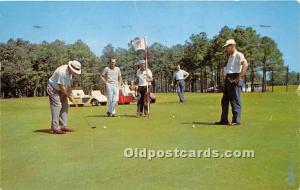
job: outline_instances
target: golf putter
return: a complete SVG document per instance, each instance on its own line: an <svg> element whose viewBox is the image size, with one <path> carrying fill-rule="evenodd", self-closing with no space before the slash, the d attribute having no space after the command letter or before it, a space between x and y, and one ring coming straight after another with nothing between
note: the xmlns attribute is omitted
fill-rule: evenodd
<svg viewBox="0 0 300 190"><path fill-rule="evenodd" d="M88 125L90 127L94 129L95 127L96 129L96 126L90 123L87 118L86 118L78 107L77 108L77 109L79 112L81 116L85 121Z"/></svg>

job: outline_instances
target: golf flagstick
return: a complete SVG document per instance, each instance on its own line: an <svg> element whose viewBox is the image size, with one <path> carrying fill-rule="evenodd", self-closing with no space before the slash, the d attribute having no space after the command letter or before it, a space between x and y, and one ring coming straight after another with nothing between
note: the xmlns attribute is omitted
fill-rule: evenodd
<svg viewBox="0 0 300 190"><path fill-rule="evenodd" d="M145 49L145 58L146 74L146 80L147 84L146 89L147 94L146 92L147 100L147 115L149 118L150 110L150 100L149 102L150 94L148 85L149 85L149 84L147 80L148 78L148 57L147 53L148 55L147 42L147 38L145 35L144 39ZM148 98L148 94L149 92L149 96Z"/></svg>

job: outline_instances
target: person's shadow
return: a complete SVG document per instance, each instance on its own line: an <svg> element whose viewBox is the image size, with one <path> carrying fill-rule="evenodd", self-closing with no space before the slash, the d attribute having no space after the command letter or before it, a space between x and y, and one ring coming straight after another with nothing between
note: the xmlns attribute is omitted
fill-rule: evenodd
<svg viewBox="0 0 300 190"><path fill-rule="evenodd" d="M39 130L35 130L32 132L39 133L45 133L52 134L52 129L37 129Z"/></svg>
<svg viewBox="0 0 300 190"><path fill-rule="evenodd" d="M122 117L135 118L136 118L136 115L130 115L124 114L122 115L118 115L114 117L118 118L118 116ZM106 115L88 115L85 117L109 117Z"/></svg>
<svg viewBox="0 0 300 190"><path fill-rule="evenodd" d="M205 122L201 121L195 121L193 122L183 122L180 124L189 124L204 125L215 125L215 122L209 122L203 121Z"/></svg>

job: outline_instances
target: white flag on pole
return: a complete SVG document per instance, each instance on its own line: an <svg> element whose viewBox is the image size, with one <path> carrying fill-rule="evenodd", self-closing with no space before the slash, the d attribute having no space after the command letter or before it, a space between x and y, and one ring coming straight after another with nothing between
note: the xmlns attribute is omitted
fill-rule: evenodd
<svg viewBox="0 0 300 190"><path fill-rule="evenodd" d="M132 44L134 48L136 51L139 50L145 50L146 46L145 48L145 42L144 38L142 39L137 39L132 41Z"/></svg>

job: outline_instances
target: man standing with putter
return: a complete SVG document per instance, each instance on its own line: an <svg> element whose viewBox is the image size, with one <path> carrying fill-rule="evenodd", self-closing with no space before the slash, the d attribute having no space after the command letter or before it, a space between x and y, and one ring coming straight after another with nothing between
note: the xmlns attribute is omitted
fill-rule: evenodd
<svg viewBox="0 0 300 190"><path fill-rule="evenodd" d="M51 77L48 82L47 88L47 92L49 96L50 105L52 118L51 124L51 128L54 134L65 134L65 132L71 132L74 130L67 128L68 106L68 99L77 106L71 95L71 87L72 75L81 74L81 65L78 61L74 60L75 61L69 61L68 65L63 65L57 68Z"/></svg>
<svg viewBox="0 0 300 190"><path fill-rule="evenodd" d="M176 81L177 89L177 93L180 101L181 103L185 101L184 93L185 89L185 80L189 75L189 73L184 70L183 71L180 67L180 64L177 64L176 69L173 75L173 79L171 85L173 88L175 79Z"/></svg>
<svg viewBox="0 0 300 190"><path fill-rule="evenodd" d="M121 72L119 67L116 67L116 59L114 58L110 58L108 62L109 66L104 68L100 77L100 80L106 84L106 88L108 100L108 105L107 116L110 117L115 117L116 113L116 112L115 108L118 102L119 96L119 86L121 86L122 82Z"/></svg>
<svg viewBox="0 0 300 190"><path fill-rule="evenodd" d="M229 103L231 104L233 117L232 116L232 121L231 126L241 125L241 106L242 108L241 99L241 94L242 90L243 82L242 80L246 73L248 65L247 61L244 56L241 52L237 51L235 42L232 38L226 41L225 46L222 46L226 48L226 52L230 55L227 64L224 69L226 75L224 87L222 101L221 99L222 109L221 121L214 123L217 125L229 125L228 117Z"/></svg>

